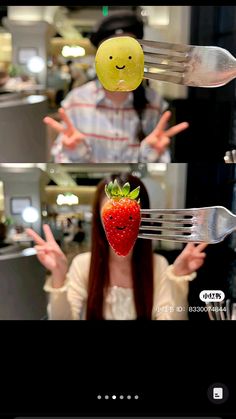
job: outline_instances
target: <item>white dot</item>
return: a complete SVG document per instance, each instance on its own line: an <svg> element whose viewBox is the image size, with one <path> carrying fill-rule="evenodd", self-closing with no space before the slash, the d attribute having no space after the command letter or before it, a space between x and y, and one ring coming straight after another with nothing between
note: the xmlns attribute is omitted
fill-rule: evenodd
<svg viewBox="0 0 236 419"><path fill-rule="evenodd" d="M129 395L128 394L127 399L131 399L131 396Z"/></svg>
<svg viewBox="0 0 236 419"><path fill-rule="evenodd" d="M124 399L124 396L122 395L120 395L120 399Z"/></svg>
<svg viewBox="0 0 236 419"><path fill-rule="evenodd" d="M105 395L105 399L109 399L109 396L107 395Z"/></svg>
<svg viewBox="0 0 236 419"><path fill-rule="evenodd" d="M116 399L116 395L114 395L113 394L112 399Z"/></svg>
<svg viewBox="0 0 236 419"><path fill-rule="evenodd" d="M138 399L140 397L137 395L135 395L135 399Z"/></svg>
<svg viewBox="0 0 236 419"><path fill-rule="evenodd" d="M98 394L97 399L101 399L101 395L99 395Z"/></svg>

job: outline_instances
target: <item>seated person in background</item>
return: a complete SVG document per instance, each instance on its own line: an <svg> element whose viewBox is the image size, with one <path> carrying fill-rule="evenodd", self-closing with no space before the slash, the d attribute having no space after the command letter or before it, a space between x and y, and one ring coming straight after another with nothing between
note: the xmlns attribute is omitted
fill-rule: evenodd
<svg viewBox="0 0 236 419"><path fill-rule="evenodd" d="M0 222L0 248L5 246L6 232L6 227L4 223Z"/></svg>
<svg viewBox="0 0 236 419"><path fill-rule="evenodd" d="M188 122L183 122L166 130L167 124L171 116L171 112L166 111L168 104L155 90L149 87L148 82L144 81L137 89L131 92L112 92L105 90L97 79L95 79L78 88L73 89L66 97L62 103L62 107L59 111L63 124L56 121L49 117L44 118L44 122L56 130L59 134L52 148L52 154L54 161L59 163L82 162L123 162L132 163L140 162L170 162L169 144L171 138L188 127ZM96 48L103 40L116 35L130 35L139 39L143 38L143 22L131 11L119 11L118 13L114 13L100 21L91 37L91 41Z"/></svg>
<svg viewBox="0 0 236 419"><path fill-rule="evenodd" d="M86 83L88 80L84 71L76 65L73 61L70 60L66 62L69 70L69 72L71 79L68 88L69 91Z"/></svg>
<svg viewBox="0 0 236 419"><path fill-rule="evenodd" d="M78 243L82 243L85 237L85 232L83 228L82 222L80 219L78 222L78 227L73 239L73 241L77 242Z"/></svg>
<svg viewBox="0 0 236 419"><path fill-rule="evenodd" d="M2 255L17 252L21 250L21 246L20 243L15 243L10 236L7 231L7 227L5 223L1 222L0 223L0 255Z"/></svg>
<svg viewBox="0 0 236 419"><path fill-rule="evenodd" d="M138 238L131 252L125 257L118 256L109 245L106 237L100 215L102 207L107 199L104 190L105 185L112 179L100 181L96 191L93 209L91 251L77 255L74 259L69 269L67 259L55 241L49 227L44 224L45 241L31 229L27 230L28 234L35 240L38 259L52 274L44 289L51 295L48 309L49 319L58 319L133 320L137 319L158 320L188 320L188 282L196 277L196 270L203 266L205 255L202 250L206 247L205 243L196 246L192 243L187 245L172 265L168 265L167 260L162 256L153 253L151 240L146 240ZM123 175L119 180L121 185L128 181L132 189L140 185L140 204L142 208L149 208L149 198L144 184L136 177ZM179 306L185 307L182 312L175 309Z"/></svg>
<svg viewBox="0 0 236 419"><path fill-rule="evenodd" d="M8 80L9 80L9 76L7 72L2 70L0 70L0 89L2 89L6 88Z"/></svg>

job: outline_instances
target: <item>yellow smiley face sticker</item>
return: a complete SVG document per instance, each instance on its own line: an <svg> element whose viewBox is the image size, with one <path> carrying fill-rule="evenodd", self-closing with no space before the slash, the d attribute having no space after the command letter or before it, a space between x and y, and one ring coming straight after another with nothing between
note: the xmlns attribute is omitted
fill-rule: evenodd
<svg viewBox="0 0 236 419"><path fill-rule="evenodd" d="M99 46L95 59L96 72L99 79L104 88L110 91L131 91L136 89L142 82L144 73L144 56L143 51L138 41L131 37L123 36L121 37L116 37L108 39Z"/></svg>

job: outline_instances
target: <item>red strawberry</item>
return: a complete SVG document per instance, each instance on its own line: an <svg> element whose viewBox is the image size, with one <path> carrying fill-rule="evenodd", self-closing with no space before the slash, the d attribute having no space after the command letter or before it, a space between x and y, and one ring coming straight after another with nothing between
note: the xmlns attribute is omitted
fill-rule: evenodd
<svg viewBox="0 0 236 419"><path fill-rule="evenodd" d="M117 254L121 256L125 256L130 252L134 245L137 238L141 219L139 203L135 200L139 194L140 187L138 187L131 192L129 183L127 183L121 188L116 180L105 186L105 192L109 199L102 208L102 219L108 241L115 252Z"/></svg>

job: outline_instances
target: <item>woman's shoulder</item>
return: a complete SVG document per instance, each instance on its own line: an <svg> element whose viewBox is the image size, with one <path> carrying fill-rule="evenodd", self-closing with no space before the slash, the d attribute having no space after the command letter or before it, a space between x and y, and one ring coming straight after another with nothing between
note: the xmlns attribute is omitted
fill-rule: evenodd
<svg viewBox="0 0 236 419"><path fill-rule="evenodd" d="M91 98L96 97L98 88L95 80L92 80L78 87L73 88L67 95L63 102L62 103L63 106L65 106L71 102L79 101L87 102L87 101L91 102Z"/></svg>
<svg viewBox="0 0 236 419"><path fill-rule="evenodd" d="M160 110L164 110L168 105L167 101L153 88L149 86L146 89L146 97L151 107L152 106L156 107Z"/></svg>

